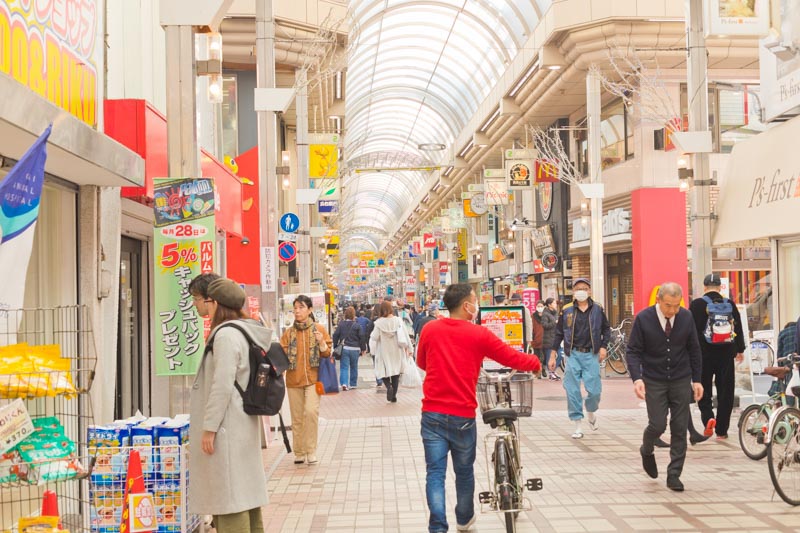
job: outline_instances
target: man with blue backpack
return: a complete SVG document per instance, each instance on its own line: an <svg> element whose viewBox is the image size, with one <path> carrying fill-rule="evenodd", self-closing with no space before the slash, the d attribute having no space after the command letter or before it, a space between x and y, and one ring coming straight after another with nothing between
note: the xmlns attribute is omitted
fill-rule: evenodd
<svg viewBox="0 0 800 533"><path fill-rule="evenodd" d="M709 274L704 277L704 295L692 301L690 310L694 318L703 358L701 382L704 390L703 397L698 403L703 423L706 427L706 436L709 436L715 426L718 440L727 439L734 399L735 379L734 360L741 362L745 348L745 342L740 315L734 301L721 295L719 291L722 284L719 274ZM715 417L712 404L712 380L717 390L717 412Z"/></svg>

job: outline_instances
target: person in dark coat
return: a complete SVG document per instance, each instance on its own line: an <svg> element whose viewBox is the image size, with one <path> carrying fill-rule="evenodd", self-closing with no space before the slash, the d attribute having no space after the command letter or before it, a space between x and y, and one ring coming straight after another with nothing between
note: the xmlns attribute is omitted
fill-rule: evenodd
<svg viewBox="0 0 800 533"><path fill-rule="evenodd" d="M536 312L540 317L540 321L542 326L543 332L542 344L545 350L549 350L552 345L555 334L555 331L558 319L558 311L554 308L555 300L552 298L548 298L543 302L537 302ZM554 371L548 370L548 379L555 381L561 380ZM557 365L561 362L558 360Z"/></svg>
<svg viewBox="0 0 800 533"><path fill-rule="evenodd" d="M648 420L640 450L643 468L651 478L658 478L658 470L654 454L655 441L665 432L668 414L670 419L670 462L667 468L667 488L676 491L683 491L684 487L680 479L684 464L687 445L686 440L691 399L699 400L703 394L703 387L701 383L702 357L692 314L681 307L682 289L678 283L666 282L659 287L656 305L646 308L636 316L629 339L626 354L629 371L637 397L646 401Z"/></svg>
<svg viewBox="0 0 800 533"><path fill-rule="evenodd" d="M704 395L698 403L703 423L706 427L706 431L709 435L715 425L717 439L727 439L734 399L735 381L735 373L734 360L741 363L745 347L745 342L740 314L734 302L728 298L733 307L734 331L735 335L732 343L724 344L709 344L706 340L704 334L708 322L707 303L706 299L702 297L691 301L690 310L694 318L698 338L702 352L702 383L704 390ZM726 299L720 294L721 280L719 274L709 274L704 279L704 296L717 304ZM716 388L718 401L716 417L712 405L712 381Z"/></svg>
<svg viewBox="0 0 800 533"><path fill-rule="evenodd" d="M367 336L359 323L355 318L355 311L354 307L348 307L344 313L344 320L340 321L333 335L333 343L334 347L343 342L340 365L340 384L343 391L357 388L358 376L358 364L360 355L366 352Z"/></svg>

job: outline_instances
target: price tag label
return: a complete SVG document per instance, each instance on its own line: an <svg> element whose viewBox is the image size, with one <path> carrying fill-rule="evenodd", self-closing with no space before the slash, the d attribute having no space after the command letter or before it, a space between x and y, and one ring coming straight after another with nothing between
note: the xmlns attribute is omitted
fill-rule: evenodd
<svg viewBox="0 0 800 533"><path fill-rule="evenodd" d="M34 429L30 416L22 400L18 399L7 405L0 408L0 453L4 453L32 434Z"/></svg>

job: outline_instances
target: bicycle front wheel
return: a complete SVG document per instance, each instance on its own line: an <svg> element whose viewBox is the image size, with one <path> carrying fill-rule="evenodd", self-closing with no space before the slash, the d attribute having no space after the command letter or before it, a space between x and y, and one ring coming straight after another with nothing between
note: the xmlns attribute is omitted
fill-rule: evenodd
<svg viewBox="0 0 800 533"><path fill-rule="evenodd" d="M795 506L800 505L800 411L796 408L788 408L776 416L770 438L770 443L768 453L768 463L771 480L778 495L786 502Z"/></svg>
<svg viewBox="0 0 800 533"><path fill-rule="evenodd" d="M741 414L738 424L739 441L742 449L746 456L754 460L759 460L764 458L768 454L767 446L764 441L763 429L768 423L768 416L765 409L758 405L750 405Z"/></svg>
<svg viewBox="0 0 800 533"><path fill-rule="evenodd" d="M607 358L607 363L614 372L620 375L624 375L628 372L623 353L618 350L614 350L613 354L609 354Z"/></svg>

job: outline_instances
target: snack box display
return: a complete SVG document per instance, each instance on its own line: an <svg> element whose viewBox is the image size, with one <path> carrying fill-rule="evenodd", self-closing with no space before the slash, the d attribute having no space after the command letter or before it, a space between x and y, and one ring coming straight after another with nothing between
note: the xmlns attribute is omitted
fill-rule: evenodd
<svg viewBox="0 0 800 533"><path fill-rule="evenodd" d="M158 448L158 453L156 458L157 464L156 470L161 478L172 478L180 475L180 468L181 450L180 445L188 442L189 434L189 423L177 420L172 420L155 428L155 435Z"/></svg>
<svg viewBox="0 0 800 533"><path fill-rule="evenodd" d="M130 444L130 430L129 426L113 425L108 426L90 426L88 432L88 447L90 455L94 455L96 459L93 472L99 474L111 473L122 474L127 473L128 452L122 448Z"/></svg>
<svg viewBox="0 0 800 533"><path fill-rule="evenodd" d="M154 427L139 425L131 428L131 447L138 451L141 459L142 471L145 475L155 472L154 452L153 447L155 443Z"/></svg>

